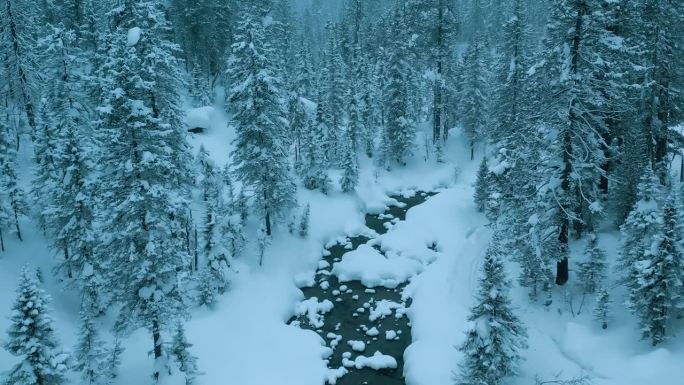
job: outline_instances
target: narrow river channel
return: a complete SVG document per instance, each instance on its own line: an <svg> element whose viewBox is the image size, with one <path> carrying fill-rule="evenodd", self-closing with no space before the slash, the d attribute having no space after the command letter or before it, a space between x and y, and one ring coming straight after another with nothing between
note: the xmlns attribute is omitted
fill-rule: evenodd
<svg viewBox="0 0 684 385"><path fill-rule="evenodd" d="M367 243L370 239L364 236L356 236L337 243L327 249L328 253L320 262L315 278L316 285L302 289L306 298L300 305L317 307L323 314L319 317L315 316L316 311L302 312L289 322L318 333L334 352L328 359L328 367L334 371L327 383L339 385L403 385L403 352L411 342L410 321L406 315L406 310L411 304L410 298L402 300L402 292L407 283L402 283L393 288L379 286L370 288L357 281L339 282L336 276L331 273L334 264L342 259L344 254ZM379 215L366 215L365 225L379 234L386 233L389 225L405 219L406 212L411 208L422 203L433 194L418 191L413 197L393 196L400 203Z"/></svg>

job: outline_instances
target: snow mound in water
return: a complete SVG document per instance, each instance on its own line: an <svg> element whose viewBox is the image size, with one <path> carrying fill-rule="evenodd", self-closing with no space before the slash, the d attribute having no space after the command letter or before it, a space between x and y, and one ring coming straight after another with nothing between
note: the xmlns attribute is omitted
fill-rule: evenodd
<svg viewBox="0 0 684 385"><path fill-rule="evenodd" d="M391 356L382 354L380 351L376 351L373 356L368 357L364 356L358 356L355 360L355 365L356 369L370 368L375 370L386 369L390 369L397 368L397 362L395 358Z"/></svg>
<svg viewBox="0 0 684 385"><path fill-rule="evenodd" d="M317 297L312 297L299 303L295 307L295 314L298 316L306 315L308 320L311 325L317 328L323 327L324 323L322 314L324 314L331 311L334 306L332 302L326 299L320 302L319 302Z"/></svg>
<svg viewBox="0 0 684 385"><path fill-rule="evenodd" d="M414 259L404 257L394 254L390 256L393 258L387 258L376 249L368 245L364 244L359 246L356 250L351 251L344 254L340 262L334 263L332 273L336 275L341 282L345 282L355 280L360 280L364 286L371 287L382 286L390 288L394 288L399 284L406 281L411 277L419 273L423 270L423 265Z"/></svg>

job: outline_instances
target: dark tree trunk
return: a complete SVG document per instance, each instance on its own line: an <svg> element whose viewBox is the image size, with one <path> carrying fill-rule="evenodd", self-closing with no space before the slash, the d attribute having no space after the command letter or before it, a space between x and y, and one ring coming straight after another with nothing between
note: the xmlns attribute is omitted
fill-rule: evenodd
<svg viewBox="0 0 684 385"><path fill-rule="evenodd" d="M18 210L15 206L14 210L14 214L15 226L17 234L18 239L21 241L23 241L19 223L19 215Z"/></svg>
<svg viewBox="0 0 684 385"><path fill-rule="evenodd" d="M568 282L569 274L569 265L567 257L563 257L561 260L557 261L556 274L556 285L563 285Z"/></svg>
<svg viewBox="0 0 684 385"><path fill-rule="evenodd" d="M152 330L154 347L153 352L155 361L162 357L162 349L161 330L160 321L156 318L152 322ZM154 382L157 383L160 377L159 366L155 365L154 373L153 374Z"/></svg>
<svg viewBox="0 0 684 385"><path fill-rule="evenodd" d="M67 263L67 276L70 280L71 279L73 275L72 270L70 262L68 265ZM68 249L66 246L64 249L64 257L65 261L68 261L70 257L69 254Z"/></svg>
<svg viewBox="0 0 684 385"><path fill-rule="evenodd" d="M194 271L198 271L198 244L198 232L196 224L194 227Z"/></svg>
<svg viewBox="0 0 684 385"><path fill-rule="evenodd" d="M0 227L0 252L4 252L5 250L4 244L4 240L2 230Z"/></svg>
<svg viewBox="0 0 684 385"><path fill-rule="evenodd" d="M561 182L562 196L560 199L560 218L558 239L560 252L559 259L557 263L556 276L555 280L557 285L564 285L568 280L568 249L571 206L570 202L571 194L571 185L570 181L573 168L572 161L573 154L572 131L575 125L580 119L576 112L576 99L571 99L568 116L568 122L563 133L563 169L561 173ZM571 66L570 70L573 75L578 72L580 46L582 42L583 27L582 22L587 10L584 2L578 4L574 34L572 41L571 58Z"/></svg>
<svg viewBox="0 0 684 385"><path fill-rule="evenodd" d="M11 37L14 54L18 63L17 68L17 75L19 79L24 105L25 112L27 116L28 123L32 131L33 136L36 127L34 110L33 105L28 92L28 81L25 69L20 63L21 51L19 44L19 40L16 23L13 15L13 11L10 0L6 1L6 11L9 22L9 32Z"/></svg>

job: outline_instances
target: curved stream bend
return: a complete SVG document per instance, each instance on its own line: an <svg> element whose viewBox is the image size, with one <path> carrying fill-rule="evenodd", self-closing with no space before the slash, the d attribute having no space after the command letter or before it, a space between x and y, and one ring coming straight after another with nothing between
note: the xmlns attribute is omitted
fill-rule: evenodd
<svg viewBox="0 0 684 385"><path fill-rule="evenodd" d="M405 313L411 299L402 300L402 292L407 283L403 283L394 288L378 287L368 288L359 281L340 282L331 272L333 265L341 260L344 254L367 242L371 239L362 235L342 240L328 249L320 263L315 277L316 285L302 289L306 299L298 305L297 315L289 323L316 331L334 352L328 359L328 366L331 370L327 383L341 385L403 385L403 352L411 342L410 322ZM422 203L435 193L418 192L411 197L393 196L400 203L379 215L366 215L365 225L379 234L387 232L388 224L403 220L408 209Z"/></svg>

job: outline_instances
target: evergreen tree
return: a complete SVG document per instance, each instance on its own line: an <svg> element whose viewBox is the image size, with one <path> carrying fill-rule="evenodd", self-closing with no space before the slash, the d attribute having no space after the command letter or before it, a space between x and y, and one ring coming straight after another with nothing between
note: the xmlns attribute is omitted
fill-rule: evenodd
<svg viewBox="0 0 684 385"><path fill-rule="evenodd" d="M351 128L349 128L345 134L347 140L344 146L343 163L343 173L340 179L340 184L343 192L348 193L354 191L359 182L359 170L357 154L353 147L353 139L351 138L352 132Z"/></svg>
<svg viewBox="0 0 684 385"><path fill-rule="evenodd" d="M234 113L233 117L237 133L233 163L237 179L252 190L257 210L262 214L267 237L271 235L273 221L295 205L295 186L290 177L290 168L285 146L287 131L287 125L278 75L272 47L267 43L263 23L257 16L264 10L259 8L259 4L245 6L238 25L237 41L234 45L229 74L233 85L228 94L228 102Z"/></svg>
<svg viewBox="0 0 684 385"><path fill-rule="evenodd" d="M594 294L598 288L602 286L603 282L606 278L606 274L607 266L605 254L598 246L598 238L595 233L591 233L584 253L586 260L580 264L580 268L578 273L580 281L584 289L584 293L589 294Z"/></svg>
<svg viewBox="0 0 684 385"><path fill-rule="evenodd" d="M310 205L308 202L302 213L299 226L299 233L300 237L305 238L308 236L309 229L310 213Z"/></svg>
<svg viewBox="0 0 684 385"><path fill-rule="evenodd" d="M484 212L489 198L489 179L490 179L488 166L486 157L483 157L478 170L476 183L475 186L475 195L474 197L477 208L479 212Z"/></svg>
<svg viewBox="0 0 684 385"><path fill-rule="evenodd" d="M610 307L612 303L609 292L605 287L601 287L597 292L596 305L594 309L594 317L601 325L602 329L607 329L608 325L610 311Z"/></svg>
<svg viewBox="0 0 684 385"><path fill-rule="evenodd" d="M75 351L75 364L74 369L81 373L81 384L86 385L102 385L108 383L107 372L108 369L107 354L104 344L99 337L92 310L86 307L81 309L79 314L81 323L79 334L79 339Z"/></svg>
<svg viewBox="0 0 684 385"><path fill-rule="evenodd" d="M186 385L190 385L194 384L197 376L199 374L197 364L197 358L191 354L189 350L193 345L187 341L183 325L179 322L176 328L172 342L171 351L178 365L180 371L184 373Z"/></svg>
<svg viewBox="0 0 684 385"><path fill-rule="evenodd" d="M216 278L212 271L211 267L208 265L201 268L197 280L197 292L198 290L197 299L199 305L205 305L209 307L213 306L216 301L216 295L219 290L217 286Z"/></svg>
<svg viewBox="0 0 684 385"><path fill-rule="evenodd" d="M73 48L76 43L76 36L71 32L57 27L42 41L54 69L53 86L41 108L41 117L38 130L44 132L45 136L39 140L37 134L34 142L43 144L35 149L37 164L49 166L46 170L39 166L34 184L34 199L42 209L41 216L45 230L52 242L53 247L62 257L57 269L84 290L86 286L94 306L102 306L97 299L102 278L103 267L101 261L94 257L95 240L94 188L91 177L93 173L90 150L93 144L90 138L87 111L82 93L82 80L78 73L83 62L78 58L78 51Z"/></svg>
<svg viewBox="0 0 684 385"><path fill-rule="evenodd" d="M408 64L405 60L406 51L405 22L405 15L397 9L393 14L392 27L394 39L388 58L388 83L385 91L387 114L387 119L382 138L382 153L383 159L387 166L393 163L404 165L412 153L412 147L414 142L415 130L407 112L407 96Z"/></svg>
<svg viewBox="0 0 684 385"><path fill-rule="evenodd" d="M638 288L638 271L637 266L647 252L652 250L655 238L662 230L663 220L660 208L660 202L662 195L660 183L649 164L642 174L637 190L637 201L621 228L621 232L624 240L618 260L618 269L622 275L621 281L630 291Z"/></svg>
<svg viewBox="0 0 684 385"><path fill-rule="evenodd" d="M13 310L10 317L11 325L8 331L9 340L3 345L11 354L20 358L21 362L14 366L7 375L5 383L9 385L57 385L66 383L66 375L69 356L61 350L52 325L53 319L48 315L50 298L43 290L38 287L36 275L25 266L22 271Z"/></svg>
<svg viewBox="0 0 684 385"><path fill-rule="evenodd" d="M37 69L38 61L35 50L36 44L35 38L41 28L38 13L39 9L32 1L20 0L6 0L0 8L0 55L2 62L2 73L5 81L0 89L2 93L8 96L8 100L19 106L26 117L29 127L32 131L36 128L35 93L34 86L40 82L39 73Z"/></svg>
<svg viewBox="0 0 684 385"><path fill-rule="evenodd" d="M636 45L637 58L633 59L641 65L637 67L641 72L635 75L640 84L641 91L638 117L641 122L642 129L648 137L646 150L654 168L664 184L666 171L666 157L672 142L680 136L671 130L683 118L681 89L684 85L684 72L682 68L684 61L684 47L681 43L681 35L684 30L682 26L683 16L679 4L671 0L663 1L648 0L633 2L634 11L631 15L631 43Z"/></svg>
<svg viewBox="0 0 684 385"><path fill-rule="evenodd" d="M213 276L214 286L218 292L222 293L228 285L227 271L229 267L232 256L226 247L230 244L229 234L221 225L223 221L230 220L230 213L225 209L229 208L223 203L222 185L220 175L205 149L201 147L198 156L202 178L201 185L204 210L203 227L203 241L202 250L208 267Z"/></svg>
<svg viewBox="0 0 684 385"><path fill-rule="evenodd" d="M433 134L433 143L441 139L446 141L449 127L444 124L445 106L445 85L444 78L446 63L449 59L450 42L456 41L456 34L458 30L458 15L454 14L452 6L448 0L412 0L405 5L408 15L409 26L418 38L415 44L419 49L418 56L424 58L425 62L423 64L434 77L431 86L431 103Z"/></svg>
<svg viewBox="0 0 684 385"><path fill-rule="evenodd" d="M476 296L476 304L472 309L468 319L471 323L471 327L467 332L466 340L459 348L465 355L456 383L464 385L486 384L491 385L500 384L504 378L515 374L518 363L521 359L520 350L526 348L526 330L517 316L513 313L508 295L508 289L510 284L505 275L504 268L501 258L502 251L498 240L494 238L485 258L482 276L479 281L479 287Z"/></svg>
<svg viewBox="0 0 684 385"><path fill-rule="evenodd" d="M307 120L307 125L303 134L301 171L303 184L305 188L313 190L318 189L327 194L330 188L331 182L327 172L328 160L325 150L325 134L328 129L325 122L326 101L318 103L317 110L316 121Z"/></svg>
<svg viewBox="0 0 684 385"><path fill-rule="evenodd" d="M302 38L299 48L294 58L294 73L292 81L293 91L296 95L309 99L313 99L314 95L314 71L312 67L312 56L309 44Z"/></svg>
<svg viewBox="0 0 684 385"><path fill-rule="evenodd" d="M487 87L488 83L487 66L485 63L486 53L481 37L477 37L469 46L464 56L464 72L463 77L464 81L461 98L461 104L464 128L470 143L471 160L474 159L474 149L475 143L486 137L487 121L487 104L488 96Z"/></svg>
<svg viewBox="0 0 684 385"><path fill-rule="evenodd" d="M18 135L11 135L9 127L0 119L0 208L0 221L0 228L12 227L19 240L23 240L20 225L20 218L28 213L28 208L22 188L20 187L17 172L17 145L13 138L18 138Z"/></svg>
<svg viewBox="0 0 684 385"><path fill-rule="evenodd" d="M121 355L124 350L118 337L115 337L114 345L108 352L107 359L106 372L106 377L110 383L114 381L118 376L118 370L120 366L121 362Z"/></svg>
<svg viewBox="0 0 684 385"><path fill-rule="evenodd" d="M341 44L339 40L339 25L332 23L328 23L326 27L328 38L323 56L323 65L321 91L322 95L319 99L319 103L323 103L326 108L324 115L325 127L326 128L325 137L324 148L328 161L334 164L338 164L341 159L341 155L338 151L340 136L343 120L343 115L345 104L345 97L347 92L346 73L346 69L345 64L341 55Z"/></svg>
<svg viewBox="0 0 684 385"><path fill-rule="evenodd" d="M662 225L656 235L650 239L645 239L651 246L643 250L641 256L634 264L635 281L632 286L629 297L628 306L639 319L643 338L649 338L654 346L664 341L668 338L669 321L676 313L684 308L683 290L684 286L684 254L682 248L682 229L680 204L673 193L664 205L662 212Z"/></svg>
<svg viewBox="0 0 684 385"><path fill-rule="evenodd" d="M163 0L128 2L115 10L114 19L118 21L117 27L110 35L108 59L104 67L103 92L101 133L103 146L100 201L102 241L97 250L98 257L109 262L108 285L121 308L115 328L118 333L126 333L144 326L152 333L154 364L153 378L156 384L168 369L167 355L164 350L163 331L174 326L176 321L187 316L187 295L183 278L190 265L190 257L186 245L185 226L188 209L188 187L190 183L190 153L184 137L180 107L178 62L176 58L177 47L166 39L170 33Z"/></svg>
<svg viewBox="0 0 684 385"><path fill-rule="evenodd" d="M545 60L539 63L532 88L537 110L543 111L539 115L540 124L557 129L553 146L548 147L548 167L544 172L546 178L556 186L553 193L558 204L556 211L557 237L560 245L556 277L556 284L564 284L568 277L568 245L572 229L579 236L603 211L599 197L599 184L604 173L606 140L608 129L607 120L618 111L614 102L621 99L623 94L620 69L615 62L615 53L619 48L614 42L619 40L611 30L612 22L604 17L603 13L596 9L593 2L569 0L553 0L541 57Z"/></svg>

